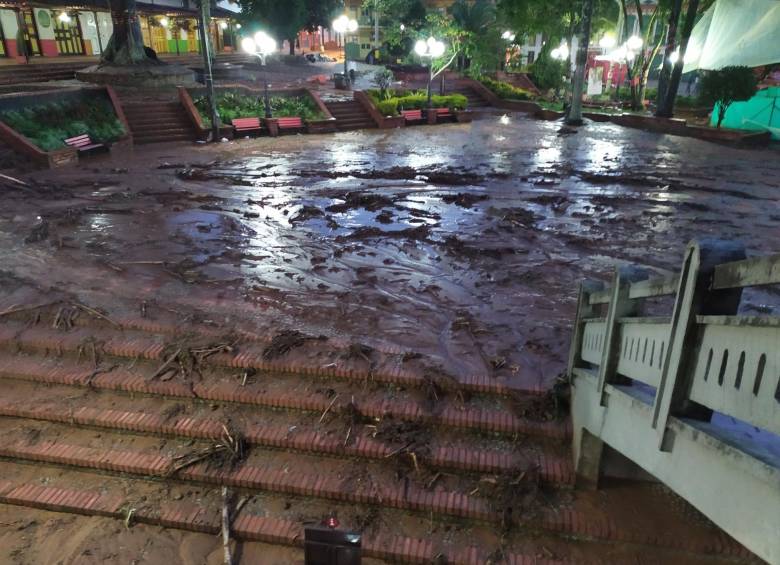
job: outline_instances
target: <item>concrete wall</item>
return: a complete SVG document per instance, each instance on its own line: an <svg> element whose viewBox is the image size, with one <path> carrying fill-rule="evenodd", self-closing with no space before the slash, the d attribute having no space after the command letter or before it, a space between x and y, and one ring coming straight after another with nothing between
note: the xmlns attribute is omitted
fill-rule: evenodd
<svg viewBox="0 0 780 565"><path fill-rule="evenodd" d="M55 57L59 55L55 38L54 27L55 19L59 13L53 11L41 8L33 8L34 17L36 24L42 55L49 57Z"/></svg>
<svg viewBox="0 0 780 565"><path fill-rule="evenodd" d="M572 410L575 463L589 460L587 449L582 449L583 429L629 458L646 471L664 483L746 547L770 563L780 563L780 467L755 458L706 432L706 424L695 425L673 417L670 422L675 441L670 452L657 449L658 437L652 425L653 406L611 385L606 385L607 401L603 407L595 376L584 374L579 370L574 378Z"/></svg>
<svg viewBox="0 0 780 565"><path fill-rule="evenodd" d="M0 9L0 24L2 27L5 39L7 53L9 58L17 58L24 62L24 57L20 57L17 45L18 25L17 13L13 10L9 9Z"/></svg>

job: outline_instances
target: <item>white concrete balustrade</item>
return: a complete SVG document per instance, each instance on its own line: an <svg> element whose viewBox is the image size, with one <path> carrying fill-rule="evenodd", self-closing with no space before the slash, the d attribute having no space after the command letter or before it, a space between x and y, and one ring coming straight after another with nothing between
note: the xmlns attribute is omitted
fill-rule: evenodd
<svg viewBox="0 0 780 565"><path fill-rule="evenodd" d="M780 564L780 317L738 315L742 292L745 287L780 284L780 255L746 259L743 248L726 242L708 241L689 244L679 276L652 280L643 270L626 268L618 271L609 287L588 280L581 285L568 371L572 387L573 449L578 479L582 484L596 485L603 469L606 444L667 485L758 556L771 563ZM671 312L660 311L665 296Z"/></svg>

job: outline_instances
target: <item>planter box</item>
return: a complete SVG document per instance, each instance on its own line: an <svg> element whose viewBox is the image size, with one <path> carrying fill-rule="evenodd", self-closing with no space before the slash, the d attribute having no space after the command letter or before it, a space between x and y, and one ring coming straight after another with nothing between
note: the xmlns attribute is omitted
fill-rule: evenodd
<svg viewBox="0 0 780 565"><path fill-rule="evenodd" d="M123 152L132 151L133 142L128 123L118 99L111 86L100 87L72 88L11 94L0 96L0 109L15 109L42 103L58 101L65 99L79 99L88 100L97 96L105 95L108 99L118 120L122 123L126 133L108 146L111 153L116 151ZM0 121L0 138L17 152L29 158L35 165L46 168L57 168L77 164L79 160L79 153L76 148L66 147L50 151L44 151L24 136L4 123Z"/></svg>
<svg viewBox="0 0 780 565"><path fill-rule="evenodd" d="M583 116L596 122L607 122L611 121L611 115L591 112L583 112Z"/></svg>
<svg viewBox="0 0 780 565"><path fill-rule="evenodd" d="M306 122L307 132L310 133L333 133L339 131L336 124L337 120L334 118L330 118L332 119L310 121Z"/></svg>
<svg viewBox="0 0 780 565"><path fill-rule="evenodd" d="M653 116L645 116L630 114L612 115L610 121L618 125L659 133L689 137L736 146L757 147L768 145L771 139L770 132L758 132L746 130L722 129L707 127L687 125L686 121L678 118L660 118Z"/></svg>
<svg viewBox="0 0 780 565"><path fill-rule="evenodd" d="M562 118L566 115L562 112L559 112L542 108L534 113L534 116L539 119L551 121L557 120Z"/></svg>
<svg viewBox="0 0 780 565"><path fill-rule="evenodd" d="M336 131L335 120L325 105L316 93L306 88L294 88L290 89L281 89L269 91L269 96L308 96L326 119L307 122L307 131L321 133ZM192 98L192 92L205 91L205 88L190 89L179 86L178 91L180 100L192 124L198 132L200 139L207 139L210 129L204 124ZM264 90L252 88L238 84L229 84L217 87L214 91L237 91L249 95L259 97L264 96ZM220 127L220 135L229 139L235 139L233 126L224 124ZM278 124L271 118L265 120L269 130L269 134L273 136L278 135Z"/></svg>
<svg viewBox="0 0 780 565"><path fill-rule="evenodd" d="M456 110L454 113L457 123L471 123L473 116L473 112L466 110Z"/></svg>

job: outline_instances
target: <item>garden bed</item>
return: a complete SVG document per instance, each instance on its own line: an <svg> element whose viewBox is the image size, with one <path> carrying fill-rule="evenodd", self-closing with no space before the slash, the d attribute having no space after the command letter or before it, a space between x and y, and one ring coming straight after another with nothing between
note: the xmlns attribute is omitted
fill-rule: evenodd
<svg viewBox="0 0 780 565"><path fill-rule="evenodd" d="M288 117L300 117L306 126L307 131L314 133L335 132L335 120L316 94L306 89L269 90L269 95L273 118ZM222 125L220 133L228 138L233 136L232 120L236 118L257 117L265 121L264 90L251 88L241 85L230 85L216 88L217 104ZM210 116L205 94L205 88L188 88L179 88L180 99L201 137L205 137L210 129Z"/></svg>
<svg viewBox="0 0 780 565"><path fill-rule="evenodd" d="M421 110L425 111L428 107L428 100L426 92L390 89L384 92L377 89L364 90L365 95L375 109L378 115L385 119L394 119L399 117L402 121L401 111L408 110ZM459 115L467 109L468 99L459 93L445 96L433 95L431 99L431 107L436 108L449 108L457 121L466 121L465 117L460 119Z"/></svg>
<svg viewBox="0 0 780 565"><path fill-rule="evenodd" d="M93 142L104 144L110 148L128 147L131 143L131 138L126 120L116 96L110 87L63 89L0 95L0 134L5 142L18 152L32 159L36 164L47 167L58 167L78 162L78 151L65 143L65 139L87 134Z"/></svg>

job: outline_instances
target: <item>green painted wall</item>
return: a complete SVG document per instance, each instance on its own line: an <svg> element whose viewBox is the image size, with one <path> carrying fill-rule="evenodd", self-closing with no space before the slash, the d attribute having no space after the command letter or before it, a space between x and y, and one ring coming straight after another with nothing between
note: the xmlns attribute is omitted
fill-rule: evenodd
<svg viewBox="0 0 780 565"><path fill-rule="evenodd" d="M173 54L177 53L177 48L176 43L178 42L174 39L168 39L168 52ZM179 46L179 53L188 53L189 49L188 42L185 40L178 40Z"/></svg>

